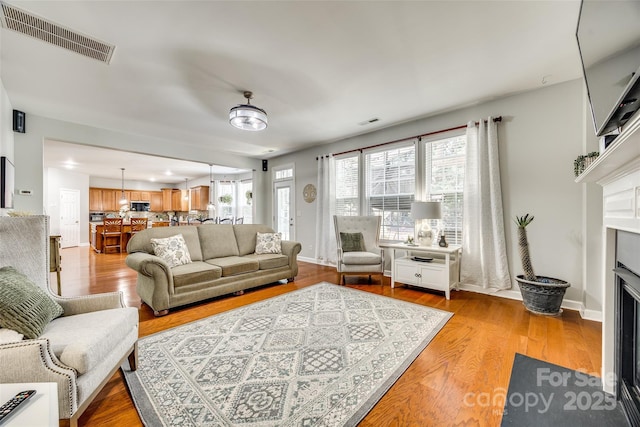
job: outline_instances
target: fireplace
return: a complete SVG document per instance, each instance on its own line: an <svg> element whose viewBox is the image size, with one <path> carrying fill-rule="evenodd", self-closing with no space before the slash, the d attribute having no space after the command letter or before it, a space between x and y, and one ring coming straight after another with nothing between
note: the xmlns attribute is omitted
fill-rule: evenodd
<svg viewBox="0 0 640 427"><path fill-rule="evenodd" d="M615 349L615 370L617 381L617 396L631 425L636 426L640 425L640 234L623 231L617 231L616 256L616 267L614 271L616 276L615 320L616 324Z"/></svg>

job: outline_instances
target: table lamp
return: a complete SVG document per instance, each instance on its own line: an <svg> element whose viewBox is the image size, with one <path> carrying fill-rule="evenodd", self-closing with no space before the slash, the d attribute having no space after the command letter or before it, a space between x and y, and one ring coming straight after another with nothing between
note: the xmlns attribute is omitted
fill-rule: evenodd
<svg viewBox="0 0 640 427"><path fill-rule="evenodd" d="M429 224L429 220L434 219L441 219L442 215L441 202L427 201L419 201L411 203L411 215L414 220L416 241L419 244L425 246L431 246L437 236L431 228Z"/></svg>

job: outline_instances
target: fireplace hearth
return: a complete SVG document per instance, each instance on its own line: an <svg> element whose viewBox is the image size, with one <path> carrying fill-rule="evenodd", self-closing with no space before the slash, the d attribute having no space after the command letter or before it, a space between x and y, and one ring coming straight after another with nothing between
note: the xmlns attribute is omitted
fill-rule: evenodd
<svg viewBox="0 0 640 427"><path fill-rule="evenodd" d="M631 426L640 426L640 234L618 231L616 249L616 267L614 271L616 275L616 294L615 317L616 326L615 349L615 370L617 381L617 396L621 403L625 414Z"/></svg>

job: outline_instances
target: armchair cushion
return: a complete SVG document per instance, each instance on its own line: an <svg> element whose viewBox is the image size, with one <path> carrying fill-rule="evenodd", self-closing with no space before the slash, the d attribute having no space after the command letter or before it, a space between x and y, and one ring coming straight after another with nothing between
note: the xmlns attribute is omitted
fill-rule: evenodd
<svg viewBox="0 0 640 427"><path fill-rule="evenodd" d="M0 268L0 327L13 329L30 339L39 338L47 324L64 313L63 308L44 291L25 276L10 266Z"/></svg>
<svg viewBox="0 0 640 427"><path fill-rule="evenodd" d="M133 329L137 329L138 323L138 311L134 308L121 308L85 313L56 319L47 326L41 337L49 340L53 352L63 364L74 369L81 375L90 371L111 354L113 350L126 338Z"/></svg>
<svg viewBox="0 0 640 427"><path fill-rule="evenodd" d="M340 232L341 247L344 252L362 252L366 250L364 241L364 237L361 232L353 233Z"/></svg>
<svg viewBox="0 0 640 427"><path fill-rule="evenodd" d="M354 251L343 254L343 263L350 265L366 265L381 264L382 260L380 254L376 254L369 252Z"/></svg>
<svg viewBox="0 0 640 427"><path fill-rule="evenodd" d="M187 245L182 234L179 234L165 238L154 238L150 239L155 255L161 258L171 267L187 264L192 262Z"/></svg>
<svg viewBox="0 0 640 427"><path fill-rule="evenodd" d="M0 345L3 344L17 342L21 341L23 339L24 335L17 332L17 331L10 329L4 328L0 328Z"/></svg>

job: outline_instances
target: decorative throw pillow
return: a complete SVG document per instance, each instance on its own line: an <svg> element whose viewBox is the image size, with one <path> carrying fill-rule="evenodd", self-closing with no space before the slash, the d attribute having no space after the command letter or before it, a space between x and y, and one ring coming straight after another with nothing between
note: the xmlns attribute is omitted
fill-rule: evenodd
<svg viewBox="0 0 640 427"><path fill-rule="evenodd" d="M281 245L281 233L263 233L257 232L256 245L255 254L282 254Z"/></svg>
<svg viewBox="0 0 640 427"><path fill-rule="evenodd" d="M366 250L364 242L364 238L362 232L354 233L348 233L340 232L341 245L343 252L354 252L358 251L361 252Z"/></svg>
<svg viewBox="0 0 640 427"><path fill-rule="evenodd" d="M155 255L161 258L172 268L176 266L187 264L192 262L188 248L182 234L175 235L165 238L152 238L150 239Z"/></svg>
<svg viewBox="0 0 640 427"><path fill-rule="evenodd" d="M11 266L0 268L0 327L12 329L30 339L38 338L50 321L62 315L64 311L62 307L45 292L24 275Z"/></svg>

